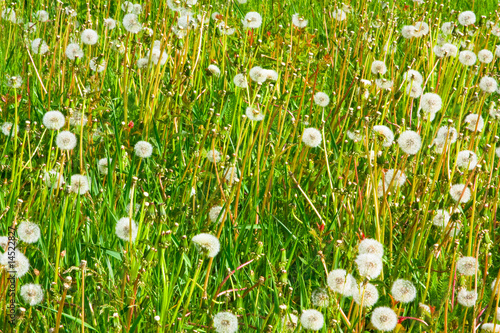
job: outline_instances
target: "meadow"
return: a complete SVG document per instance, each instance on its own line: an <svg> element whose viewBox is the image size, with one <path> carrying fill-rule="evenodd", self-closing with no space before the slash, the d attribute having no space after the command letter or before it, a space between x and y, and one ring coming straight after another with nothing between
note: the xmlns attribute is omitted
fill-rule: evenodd
<svg viewBox="0 0 500 333"><path fill-rule="evenodd" d="M497 1L365 0L346 2L334 0L218 0L70 1L26 0L0 3L0 151L0 332L218 332L500 332L500 234L499 230L500 104L499 94L500 18Z"/></svg>

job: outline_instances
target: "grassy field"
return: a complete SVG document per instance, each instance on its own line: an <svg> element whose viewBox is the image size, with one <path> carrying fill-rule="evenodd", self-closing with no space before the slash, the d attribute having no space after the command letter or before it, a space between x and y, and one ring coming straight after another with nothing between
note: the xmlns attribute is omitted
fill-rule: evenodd
<svg viewBox="0 0 500 333"><path fill-rule="evenodd" d="M0 151L0 332L362 332L500 332L500 235L499 230L500 104L499 95L500 21L496 1L401 1L227 0L70 1L25 1L0 3L1 132Z"/></svg>

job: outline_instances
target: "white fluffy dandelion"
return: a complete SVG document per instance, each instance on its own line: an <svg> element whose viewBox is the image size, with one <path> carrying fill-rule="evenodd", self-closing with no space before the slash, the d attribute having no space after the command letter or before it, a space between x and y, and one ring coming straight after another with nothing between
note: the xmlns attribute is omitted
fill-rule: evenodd
<svg viewBox="0 0 500 333"><path fill-rule="evenodd" d="M138 232L138 227L136 223L133 219L131 219L128 217L124 217L120 219L116 222L115 228L115 232L116 236L124 241L130 241L134 242L137 236Z"/></svg>
<svg viewBox="0 0 500 333"><path fill-rule="evenodd" d="M371 279L377 278L381 274L383 266L382 261L380 257L374 254L359 254L355 260L356 266L357 264L359 274L364 277Z"/></svg>
<svg viewBox="0 0 500 333"><path fill-rule="evenodd" d="M497 320L497 322L496 324L492 323L485 323L481 325L481 329L482 331L499 333L500 331L500 322L499 324Z"/></svg>
<svg viewBox="0 0 500 333"><path fill-rule="evenodd" d="M470 11L463 11L465 12L461 12L458 16L458 21L461 25L466 26L474 24L476 20L476 16L475 16L474 12Z"/></svg>
<svg viewBox="0 0 500 333"><path fill-rule="evenodd" d="M106 68L106 63L105 59L101 59L99 62L97 58L94 58L90 60L89 65L90 69L98 73L103 72Z"/></svg>
<svg viewBox="0 0 500 333"><path fill-rule="evenodd" d="M13 274L16 278L20 278L26 274L29 271L30 265L28 258L21 252L17 248L14 252L14 256L9 255L9 250L3 253L0 258L0 265L4 266L7 269L5 270L14 272Z"/></svg>
<svg viewBox="0 0 500 333"><path fill-rule="evenodd" d="M493 61L494 57L492 52L486 49L485 49L478 51L477 57L480 62L483 63L487 64Z"/></svg>
<svg viewBox="0 0 500 333"><path fill-rule="evenodd" d="M83 58L84 54L83 50L82 50L78 44L74 43L71 43L67 45L65 53L67 57L71 60L80 59L78 58Z"/></svg>
<svg viewBox="0 0 500 333"><path fill-rule="evenodd" d="M352 275L348 273L343 269L336 269L328 273L327 280L327 284L329 288L333 291L343 295L347 297L352 295L352 290L356 285L356 281Z"/></svg>
<svg viewBox="0 0 500 333"><path fill-rule="evenodd" d="M219 312L214 316L213 320L213 324L216 332L219 333L234 333L238 331L238 321L237 317L233 314L229 312Z"/></svg>
<svg viewBox="0 0 500 333"><path fill-rule="evenodd" d="M439 141L450 143L454 143L457 141L458 137L458 131L453 127L445 126L441 126L443 127L440 127L435 138Z"/></svg>
<svg viewBox="0 0 500 333"><path fill-rule="evenodd" d="M248 28L255 29L260 27L262 23L262 19L261 15L257 12L248 12L245 16L242 22L244 28Z"/></svg>
<svg viewBox="0 0 500 333"><path fill-rule="evenodd" d="M65 183L65 179L64 178L60 173L55 170L51 170L47 172L44 172L43 179L46 184L49 188L54 187L60 187Z"/></svg>
<svg viewBox="0 0 500 333"><path fill-rule="evenodd" d="M421 96L420 103L420 107L425 113L432 114L438 112L442 107L442 101L441 97L437 94L433 93L426 93Z"/></svg>
<svg viewBox="0 0 500 333"><path fill-rule="evenodd" d="M413 84L408 84L406 87L406 93L412 98L417 98L421 96L423 92L423 91L422 87L419 84L415 83L411 83Z"/></svg>
<svg viewBox="0 0 500 333"><path fill-rule="evenodd" d="M371 67L371 71L372 73L377 75L378 74L382 75L386 73L387 71L387 67L383 61L375 60L374 62L373 60Z"/></svg>
<svg viewBox="0 0 500 333"><path fill-rule="evenodd" d="M40 237L41 234L40 227L36 224L29 221L24 221L19 224L19 225L17 229L18 235L20 240L26 243L34 243L38 241Z"/></svg>
<svg viewBox="0 0 500 333"><path fill-rule="evenodd" d="M378 241L374 239L369 238L365 238L367 239L362 240L358 246L358 251L360 255L363 254L370 254L375 255L381 258L383 257L384 253L383 245Z"/></svg>
<svg viewBox="0 0 500 333"><path fill-rule="evenodd" d="M266 116L257 109L253 107L247 107L245 113L246 116L249 120L254 121L262 121L265 117Z"/></svg>
<svg viewBox="0 0 500 333"><path fill-rule="evenodd" d="M482 116L477 114L470 114L465 117L464 122L465 123L467 124L466 128L471 131L481 132L484 126L484 120Z"/></svg>
<svg viewBox="0 0 500 333"><path fill-rule="evenodd" d="M308 329L313 331L317 331L321 329L323 327L324 323L324 318L322 313L316 310L312 309L306 309L308 310L303 310L303 311L300 318L301 323L304 328L304 329Z"/></svg>
<svg viewBox="0 0 500 333"><path fill-rule="evenodd" d="M492 93L496 91L498 86L497 82L494 78L487 76L483 76L485 77L482 77L479 83L479 85L480 89L487 93Z"/></svg>
<svg viewBox="0 0 500 333"><path fill-rule="evenodd" d="M407 178L403 171L399 170L390 169L385 172L384 181L385 184L387 189L392 182L392 186L396 187L400 187L404 185L406 181Z"/></svg>
<svg viewBox="0 0 500 333"><path fill-rule="evenodd" d="M141 31L142 29L142 25L139 21L137 15L132 13L129 13L124 16L122 21L124 29L127 31L131 33L135 34Z"/></svg>
<svg viewBox="0 0 500 333"><path fill-rule="evenodd" d="M374 133L383 137L383 138L382 146L387 147L391 146L394 140L394 135L392 131L387 126L383 125L375 125L372 129Z"/></svg>
<svg viewBox="0 0 500 333"><path fill-rule="evenodd" d="M2 133L6 136L15 136L18 128L17 125L15 126L10 122L6 122L2 124L1 129Z"/></svg>
<svg viewBox="0 0 500 333"><path fill-rule="evenodd" d="M213 258L219 253L220 249L220 243L217 237L206 233L202 233L197 235L192 238L193 243L194 243L199 251L205 253L208 257Z"/></svg>
<svg viewBox="0 0 500 333"><path fill-rule="evenodd" d="M403 303L407 303L411 302L416 298L417 292L416 288L411 281L403 279L398 279L394 281L391 289L391 293L394 299L399 302Z"/></svg>
<svg viewBox="0 0 500 333"><path fill-rule="evenodd" d="M77 139L75 135L72 133L68 131L62 131L57 135L56 140L56 144L58 148L64 151L67 151L71 150L75 148L77 143Z"/></svg>
<svg viewBox="0 0 500 333"><path fill-rule="evenodd" d="M75 174L71 176L70 181L70 187L69 191L73 193L76 193L82 195L86 194L90 189L89 177L79 174Z"/></svg>
<svg viewBox="0 0 500 333"><path fill-rule="evenodd" d="M140 141L135 144L134 149L136 155L140 158L148 158L152 155L153 151L153 147L149 142L145 141Z"/></svg>
<svg viewBox="0 0 500 333"><path fill-rule="evenodd" d="M40 284L35 284L29 283L31 284L26 284L20 287L20 294L24 301L30 305L30 306L34 306L42 302L44 294L44 292Z"/></svg>
<svg viewBox="0 0 500 333"><path fill-rule="evenodd" d="M262 83L266 81L267 79L267 74L264 69L258 66L256 66L249 70L249 75L252 80L258 83Z"/></svg>
<svg viewBox="0 0 500 333"><path fill-rule="evenodd" d="M445 227L446 227L450 219L450 215L448 212L448 211L440 209L441 210L436 210L436 213L433 219L433 225L444 228Z"/></svg>
<svg viewBox="0 0 500 333"><path fill-rule="evenodd" d="M248 83L246 78L245 75L240 73L241 74L238 74L234 77L233 82L235 85L236 86L240 88L246 88L248 87Z"/></svg>
<svg viewBox="0 0 500 333"><path fill-rule="evenodd" d="M49 13L47 11L43 10L40 10L35 13L35 17L37 18L39 22L47 22L49 19Z"/></svg>
<svg viewBox="0 0 500 333"><path fill-rule="evenodd" d="M107 157L100 159L98 162L98 169L100 173L107 175L108 173L108 167L109 163L108 162L108 158ZM110 164L112 160L110 158L109 160Z"/></svg>
<svg viewBox="0 0 500 333"><path fill-rule="evenodd" d="M476 258L472 257L460 257L462 258L458 259L456 264L457 266L457 270L462 274L466 276L471 276L476 274L478 267L478 263Z"/></svg>
<svg viewBox="0 0 500 333"><path fill-rule="evenodd" d="M213 64L212 64L208 66L207 70L213 75L218 77L219 75L220 77L221 72L218 66L217 66Z"/></svg>
<svg viewBox="0 0 500 333"><path fill-rule="evenodd" d="M463 288L458 292L457 297L457 299L458 303L465 307L471 307L475 305L478 296L476 291L474 290L470 290L470 291L464 288Z"/></svg>
<svg viewBox="0 0 500 333"><path fill-rule="evenodd" d="M342 21L346 20L347 16L345 11L341 9L337 9L337 10L333 12L332 17L334 19L338 21Z"/></svg>
<svg viewBox="0 0 500 333"><path fill-rule="evenodd" d="M304 28L307 26L308 22L303 16L298 14L299 13L296 13L292 15L292 23L295 27L300 28Z"/></svg>
<svg viewBox="0 0 500 333"><path fill-rule="evenodd" d="M315 104L316 104L321 107L325 107L329 104L330 100L329 96L323 92L318 92L314 95L314 99L313 97Z"/></svg>
<svg viewBox="0 0 500 333"><path fill-rule="evenodd" d="M462 168L466 168L469 170L471 170L475 168L478 162L478 158L477 155L473 152L469 150L463 150L458 153L456 163L458 167Z"/></svg>
<svg viewBox="0 0 500 333"><path fill-rule="evenodd" d="M321 307L328 307L330 302L330 299L327 290L323 288L319 288L315 290L314 291L311 296L312 303L314 306Z"/></svg>
<svg viewBox="0 0 500 333"><path fill-rule="evenodd" d="M354 285L353 296L353 300L357 303L355 304L363 305L363 307L370 307L376 304L379 298L379 294L376 286L370 283L366 283L364 284Z"/></svg>
<svg viewBox="0 0 500 333"><path fill-rule="evenodd" d="M43 123L46 128L52 130L58 130L62 128L64 126L65 122L65 118L63 114L61 112L56 110L52 110L45 113L42 120Z"/></svg>
<svg viewBox="0 0 500 333"><path fill-rule="evenodd" d="M81 37L81 41L83 44L90 45L95 45L98 41L99 36L98 35L96 31L92 29L86 29L82 32Z"/></svg>
<svg viewBox="0 0 500 333"><path fill-rule="evenodd" d="M112 30L116 27L116 21L114 19L110 18L106 18L105 20L104 18L104 25L107 29Z"/></svg>
<svg viewBox="0 0 500 333"><path fill-rule="evenodd" d="M208 161L212 163L217 163L221 161L221 157L222 157L220 152L214 149L215 150L211 150L207 151L206 156Z"/></svg>
<svg viewBox="0 0 500 333"><path fill-rule="evenodd" d="M404 25L401 31L402 36L406 39L410 39L411 38L416 37L416 28L412 25Z"/></svg>
<svg viewBox="0 0 500 333"><path fill-rule="evenodd" d="M471 51L466 50L459 52L459 61L465 66L470 66L474 65L477 59L477 57L475 53Z"/></svg>
<svg viewBox="0 0 500 333"><path fill-rule="evenodd" d="M34 54L38 54L42 55L48 52L49 49L47 43L43 40L40 38L35 38L31 43L31 48Z"/></svg>
<svg viewBox="0 0 500 333"><path fill-rule="evenodd" d="M310 127L305 129L302 136L302 142L306 145L313 148L317 147L321 144L322 140L322 136L320 131L318 129Z"/></svg>
<svg viewBox="0 0 500 333"><path fill-rule="evenodd" d="M224 214L223 208L220 206L216 205L211 208L209 212L209 220L214 223L218 221L220 215L220 218L219 223L222 218Z"/></svg>
<svg viewBox="0 0 500 333"><path fill-rule="evenodd" d="M290 331L294 331L298 323L298 317L295 315L291 313L288 313L283 316L281 320L283 324L284 329Z"/></svg>
<svg viewBox="0 0 500 333"><path fill-rule="evenodd" d="M451 187L449 191L450 195L454 201L462 203L465 203L469 201L471 197L471 190L463 184L456 184Z"/></svg>
<svg viewBox="0 0 500 333"><path fill-rule="evenodd" d="M391 308L387 307L378 307L373 310L371 317L371 323L377 330L382 331L393 331L398 323L398 316Z"/></svg>
<svg viewBox="0 0 500 333"><path fill-rule="evenodd" d="M416 132L409 130L400 134L399 138L398 139L398 144L401 150L407 154L412 155L413 155L417 154L420 149L422 145L422 141L420 135Z"/></svg>

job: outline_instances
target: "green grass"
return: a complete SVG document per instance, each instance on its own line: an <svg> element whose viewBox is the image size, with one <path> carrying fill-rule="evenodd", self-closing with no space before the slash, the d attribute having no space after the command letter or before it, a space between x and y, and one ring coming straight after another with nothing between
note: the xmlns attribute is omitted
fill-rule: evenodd
<svg viewBox="0 0 500 333"><path fill-rule="evenodd" d="M4 74L23 77L20 88L9 87L5 78L0 86L2 122L18 124L17 136L0 134L0 236L26 219L41 226L41 238L31 245L18 239L18 248L28 257L31 266L28 273L16 281L17 325L8 324L8 272L0 272L0 332L47 332L62 324L61 332L214 332L212 316L224 310L237 314L240 332L284 332L283 316L313 308L322 312L326 321L321 332L376 332L370 320L374 307L391 306L401 319L396 332L473 332L480 323L494 322L497 303L490 286L500 269L498 215L499 192L498 120L488 115L492 102L499 106L498 93L485 94L477 85L485 74L497 78L498 57L490 63L466 67L456 57L438 58L433 53L443 22L456 21L457 27L445 40L463 50L472 43L471 51L494 50L499 42L486 23L499 24L496 1L426 2L420 5L409 1L353 1L345 22L332 19L341 1L230 1L200 0L191 11L207 18L217 11L236 33L223 36L213 18L178 38L172 30L179 16L162 1L145 1L138 20L153 31L133 34L123 29L121 1L73 1L67 3L27 1L0 5L1 9L14 8L18 18L36 23L36 31L28 32L24 24L0 19L0 68ZM355 262L359 242L366 236L384 244L383 273L372 281L381 296L373 307L360 308L352 299L329 290L329 306L321 308L313 304L312 295L317 288L327 288L327 273L342 267L362 283ZM411 67L424 76L424 91L441 95L443 106L432 122L417 117L420 100L409 98L402 87L404 72ZM42 117L49 110L60 110L66 117L65 129L77 134L75 149L65 152L56 147L57 132L44 128ZM392 300L391 285L398 278L410 279L417 288L417 299L405 305ZM201 232L218 236L221 250L212 260L198 251L190 239ZM402 170L408 178L403 186L377 197L377 185L388 169ZM440 155L432 144L439 128L448 124L459 130L458 140ZM423 148L415 155L405 155L396 142L404 130L419 131ZM131 244L115 236L116 221L130 215L138 225L138 238ZM166 64L138 68L136 61L146 55L156 39L168 56ZM29 307L18 291L27 283L39 283L44 291L42 303ZM394 82L392 89L379 90L370 69L373 60L383 60L389 69L383 77ZM457 152L468 149L478 154L480 167L466 170L456 167ZM473 277L453 272L460 256L476 257L480 266ZM247 75L254 65L277 71L279 78L259 85ZM473 193L469 202L458 204L449 196L450 186L466 182ZM402 26L427 21L431 32L419 38L403 39ZM81 195L66 190L74 173L88 176L91 191ZM387 125L397 139L389 148L371 134L373 125ZM309 148L300 140L305 127L319 128L323 140L317 148ZM469 309L457 303L459 288L477 289L478 299ZM261 13L264 22L259 29L244 30L241 21L250 10ZM67 184L58 188L49 188L42 178L51 169L62 172ZM464 121L469 113L481 114L486 124L481 132L469 131ZM454 209L447 229L432 226L437 209ZM474 28L457 24L458 12L473 9L478 19ZM153 145L153 156L141 160L134 152L134 145L143 139ZM68 43L77 42L84 51L83 59L71 60L64 55ZM93 47L80 42L81 30L96 29L100 39ZM257 106L266 118L254 123L244 116L247 106ZM45 55L35 54L30 44L36 38L42 38L50 49ZM68 119L75 110L89 119L85 126L70 126ZM107 61L106 71L95 73L88 66L94 56ZM290 25L293 13L302 14L310 23L302 30ZM311 97L320 90L331 98L326 108L316 105ZM246 73L249 89L237 88L232 80L237 73ZM225 209L217 224L210 221L209 210L217 204ZM230 166L238 167L238 180L233 185L223 177ZM214 148L223 154L220 161L212 164L205 155ZM49 22L38 22L33 15L42 8L49 12ZM113 31L103 27L103 19L116 18L118 25ZM99 171L98 160L109 158L108 175ZM211 75L207 68L215 63L222 75ZM63 9L71 4L78 16L68 16ZM364 139L351 141L347 132L359 133ZM422 311L419 302L433 307L431 315ZM116 41L123 44L123 54L110 46ZM458 224L463 228L454 236L449 227ZM371 86L365 86L360 80L372 80Z"/></svg>

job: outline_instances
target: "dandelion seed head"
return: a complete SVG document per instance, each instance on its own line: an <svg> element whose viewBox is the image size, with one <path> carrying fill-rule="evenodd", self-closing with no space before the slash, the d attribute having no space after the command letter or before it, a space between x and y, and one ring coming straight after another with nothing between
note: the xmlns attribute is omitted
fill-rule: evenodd
<svg viewBox="0 0 500 333"><path fill-rule="evenodd" d="M49 13L47 11L43 10L40 10L35 13L35 17L37 18L39 22L47 22L49 19Z"/></svg>
<svg viewBox="0 0 500 333"><path fill-rule="evenodd" d="M355 303L364 307L370 307L376 304L379 298L379 294L376 286L370 283L366 283L364 284L354 285L353 295L353 299Z"/></svg>
<svg viewBox="0 0 500 333"><path fill-rule="evenodd" d="M329 297L328 292L325 288L318 288L313 291L311 298L313 305L319 307L328 307L330 301Z"/></svg>
<svg viewBox="0 0 500 333"><path fill-rule="evenodd" d="M98 37L99 37L96 31L92 29L86 29L82 32L81 36L81 40L83 44L90 45L95 45L98 41Z"/></svg>
<svg viewBox="0 0 500 333"><path fill-rule="evenodd" d="M106 18L105 20L104 18L104 25L107 29L112 30L116 27L116 21L114 19L110 18Z"/></svg>
<svg viewBox="0 0 500 333"><path fill-rule="evenodd" d="M83 58L84 54L83 50L82 50L78 44L74 43L71 43L67 45L65 53L67 57L71 60L73 60Z"/></svg>
<svg viewBox="0 0 500 333"><path fill-rule="evenodd" d="M406 93L412 98L418 98L422 95L423 91L422 87L418 84L416 83L412 83L414 84L408 84L406 87Z"/></svg>
<svg viewBox="0 0 500 333"><path fill-rule="evenodd" d="M214 223L215 221L216 223L219 217L220 215L221 217L219 221L219 222L221 221L224 214L223 208L220 206L216 205L211 208L209 212L209 220Z"/></svg>
<svg viewBox="0 0 500 333"><path fill-rule="evenodd" d="M244 89L248 87L248 83L246 78L245 75L240 73L241 74L238 74L234 77L233 82L237 87L242 88Z"/></svg>
<svg viewBox="0 0 500 333"><path fill-rule="evenodd" d="M383 265L381 258L375 254L371 254L367 253L368 254L359 254L355 260L356 266L357 264L359 274L364 277L371 279L377 278L381 274Z"/></svg>
<svg viewBox="0 0 500 333"><path fill-rule="evenodd" d="M341 9L337 9L337 10L333 12L332 17L334 19L338 21L342 21L346 20L347 16L345 11Z"/></svg>
<svg viewBox="0 0 500 333"><path fill-rule="evenodd" d="M266 81L267 79L267 74L264 69L258 66L256 66L249 70L249 75L252 80L258 83L262 83Z"/></svg>
<svg viewBox="0 0 500 333"><path fill-rule="evenodd" d="M411 25L404 25L401 31L402 36L406 39L410 39L411 38L416 37L416 30L415 26Z"/></svg>
<svg viewBox="0 0 500 333"><path fill-rule="evenodd" d="M417 154L420 149L422 145L422 141L420 135L416 132L409 130L400 134L399 138L398 139L398 144L401 150L407 154L412 155L413 155Z"/></svg>
<svg viewBox="0 0 500 333"><path fill-rule="evenodd" d="M440 209L441 210L436 210L436 213L433 219L433 225L444 228L445 227L446 227L450 219L450 215L448 212L448 211Z"/></svg>
<svg viewBox="0 0 500 333"><path fill-rule="evenodd" d="M471 51L466 50L459 52L459 61L465 66L471 66L475 64L477 59L477 57L475 53Z"/></svg>
<svg viewBox="0 0 500 333"><path fill-rule="evenodd" d="M327 277L327 284L330 289L335 292L343 295L347 297L352 296L352 290L356 285L356 281L352 275L348 273L343 269L335 269L330 272Z"/></svg>
<svg viewBox="0 0 500 333"><path fill-rule="evenodd" d="M137 15L132 13L129 13L124 16L122 21L124 29L127 31L131 33L135 34L141 31L142 29L142 25L139 21Z"/></svg>
<svg viewBox="0 0 500 333"><path fill-rule="evenodd" d="M76 193L82 195L86 194L90 189L90 185L88 177L83 175L77 174L75 174L71 176L70 181L70 187L69 191L73 193Z"/></svg>
<svg viewBox="0 0 500 333"><path fill-rule="evenodd" d="M411 281L403 279L398 279L394 281L391 289L391 293L394 299L399 302L403 303L407 303L411 302L416 298L417 292L416 288Z"/></svg>
<svg viewBox="0 0 500 333"><path fill-rule="evenodd" d="M487 64L493 61L494 57L492 52L486 49L485 49L478 51L477 57L480 62L483 63Z"/></svg>
<svg viewBox="0 0 500 333"><path fill-rule="evenodd" d="M434 93L426 93L421 96L420 102L420 106L424 112L431 114L434 113L438 112L442 107L442 100L440 96Z"/></svg>
<svg viewBox="0 0 500 333"><path fill-rule="evenodd" d="M461 288L457 295L457 299L458 303L465 307L470 307L474 306L477 300L477 292L474 290L468 290L464 288Z"/></svg>
<svg viewBox="0 0 500 333"><path fill-rule="evenodd" d="M478 158L477 155L473 152L469 150L463 150L458 153L456 163L458 167L462 168L466 168L469 170L471 170L475 168L478 162Z"/></svg>
<svg viewBox="0 0 500 333"><path fill-rule="evenodd" d="M493 332L497 333L500 332L500 323L497 322L496 324L492 323L485 323L481 325L481 330L484 331L489 332Z"/></svg>
<svg viewBox="0 0 500 333"><path fill-rule="evenodd" d="M307 26L308 22L305 18L297 13L296 13L292 15L292 23L295 27L300 28L304 28Z"/></svg>
<svg viewBox="0 0 500 333"><path fill-rule="evenodd" d="M44 292L41 286L42 285L37 284L29 283L31 284L26 284L20 287L20 294L24 301L25 302L29 304L30 306L34 306L42 302L44 294Z"/></svg>
<svg viewBox="0 0 500 333"><path fill-rule="evenodd" d="M29 221L24 221L19 224L17 229L18 235L20 240L26 243L34 243L38 241L40 237L41 234L40 227L36 224Z"/></svg>
<svg viewBox="0 0 500 333"><path fill-rule="evenodd" d="M476 274L478 267L478 263L476 258L472 257L462 257L457 260L456 266L457 264L457 270L462 274L466 276L472 276Z"/></svg>
<svg viewBox="0 0 500 333"><path fill-rule="evenodd" d="M470 114L465 117L464 122L465 123L467 124L466 128L471 131L474 131L481 132L484 126L484 121L483 117L477 114Z"/></svg>
<svg viewBox="0 0 500 333"><path fill-rule="evenodd" d="M497 81L493 78L488 76L483 76L485 77L482 77L479 83L479 85L480 89L487 93L492 93L496 91L498 87Z"/></svg>
<svg viewBox="0 0 500 333"><path fill-rule="evenodd" d="M207 68L210 73L215 76L220 76L221 72L218 66L217 66L213 64L212 64L207 67L209 68Z"/></svg>
<svg viewBox="0 0 500 333"><path fill-rule="evenodd" d="M405 82L409 85L412 84L416 84L420 86L423 84L423 78L420 72L417 71L412 69L409 69L408 71L403 74L403 82Z"/></svg>
<svg viewBox="0 0 500 333"><path fill-rule="evenodd" d="M129 241L135 242L138 232L138 227L136 223L133 219L131 219L128 217L124 217L120 219L116 222L115 228L115 232L116 236L124 241L128 242Z"/></svg>
<svg viewBox="0 0 500 333"><path fill-rule="evenodd" d="M465 12L461 12L458 16L458 21L461 25L466 26L474 24L476 20L476 16L475 16L474 12L470 11L463 11Z"/></svg>
<svg viewBox="0 0 500 333"><path fill-rule="evenodd" d="M108 158L106 157L101 159L98 162L98 169L100 173L107 175L108 173ZM110 158L109 162L111 163L112 161Z"/></svg>
<svg viewBox="0 0 500 333"><path fill-rule="evenodd" d="M329 104L330 100L329 96L326 94L322 92L318 92L314 95L314 99L313 97L315 104L316 104L321 107L325 107Z"/></svg>
<svg viewBox="0 0 500 333"><path fill-rule="evenodd" d="M439 128L439 129L436 136L436 139L440 141L450 143L454 143L457 141L458 137L458 132L454 127L444 126L443 126Z"/></svg>
<svg viewBox="0 0 500 333"><path fill-rule="evenodd" d="M90 59L89 66L91 70L99 73L104 71L106 68L106 63L105 59L101 59L101 60L99 63L97 58Z"/></svg>
<svg viewBox="0 0 500 333"><path fill-rule="evenodd" d="M310 127L305 129L302 136L302 142L306 145L313 148L317 147L321 144L322 140L322 136L320 131L318 129Z"/></svg>
<svg viewBox="0 0 500 333"><path fill-rule="evenodd" d="M362 240L359 245L358 248L358 252L360 255L365 254L370 254L375 255L381 258L383 257L384 253L384 249L382 244L378 241L374 239L369 238L365 238L367 239ZM386 175L387 177L387 172Z"/></svg>
<svg viewBox="0 0 500 333"><path fill-rule="evenodd" d="M415 37L421 37L428 34L429 32L429 27L427 23L423 22L415 22L415 24L413 25L415 28Z"/></svg>
<svg viewBox="0 0 500 333"><path fill-rule="evenodd" d="M75 148L77 143L77 139L75 135L72 133L68 131L62 131L57 135L56 140L56 144L58 148L64 151L67 151L71 150Z"/></svg>
<svg viewBox="0 0 500 333"><path fill-rule="evenodd" d="M238 331L238 321L237 317L233 314L229 312L219 312L214 316L213 323L216 332L219 333L233 333Z"/></svg>
<svg viewBox="0 0 500 333"><path fill-rule="evenodd" d="M48 52L49 49L47 43L40 38L35 38L31 43L31 48L34 54L38 54L42 55Z"/></svg>
<svg viewBox="0 0 500 333"><path fill-rule="evenodd" d="M214 149L215 150L211 150L207 151L206 156L209 162L216 163L220 162L222 157L220 152Z"/></svg>
<svg viewBox="0 0 500 333"><path fill-rule="evenodd" d="M442 33L446 35L450 35L452 33L454 26L455 25L451 22L446 22L442 24L441 29Z"/></svg>
<svg viewBox="0 0 500 333"><path fill-rule="evenodd" d="M11 273L17 278L20 278L26 274L29 271L30 265L28 258L21 252L17 248L14 252L14 258L10 256L8 251L3 253L0 258L0 265L4 266L8 271L12 271L15 273ZM13 261L13 263L10 262Z"/></svg>
<svg viewBox="0 0 500 333"><path fill-rule="evenodd" d="M255 29L260 27L262 23L262 18L260 14L256 12L248 12L245 16L242 22L244 28L248 28Z"/></svg>
<svg viewBox="0 0 500 333"><path fill-rule="evenodd" d="M371 68L371 72L376 75L378 74L383 75L387 72L387 67L383 61L376 60L372 62Z"/></svg>
<svg viewBox="0 0 500 333"><path fill-rule="evenodd" d="M149 142L145 141L139 141L135 144L134 148L135 154L140 158L148 158L152 155L153 151L153 147Z"/></svg>
<svg viewBox="0 0 500 333"><path fill-rule="evenodd" d="M213 258L214 257L219 253L220 249L220 243L217 237L214 236L209 234L203 233L197 235L192 238L193 244L194 242L196 246L199 251L205 253L209 257Z"/></svg>
<svg viewBox="0 0 500 333"><path fill-rule="evenodd" d="M285 329L286 330L290 331L294 331L298 323L298 317L295 315L291 313L288 313L284 315L281 320Z"/></svg>
<svg viewBox="0 0 500 333"><path fill-rule="evenodd" d="M313 331L317 331L321 329L323 327L324 323L324 318L322 313L316 310L312 309L306 309L308 310L303 310L303 311L300 318L301 323L304 329L308 329Z"/></svg>
<svg viewBox="0 0 500 333"><path fill-rule="evenodd" d="M387 126L383 125L375 125L372 130L375 133L382 136L383 140L382 144L385 148L391 146L394 140L394 135L393 133Z"/></svg>
<svg viewBox="0 0 500 333"><path fill-rule="evenodd" d="M371 323L377 330L382 331L393 331L398 323L398 317L396 313L392 309L388 307L378 307L373 310L371 317Z"/></svg>
<svg viewBox="0 0 500 333"><path fill-rule="evenodd" d="M471 197L471 192L469 188L464 185L466 184L456 184L451 187L451 188L449 192L453 200L460 203L465 203L469 201Z"/></svg>

